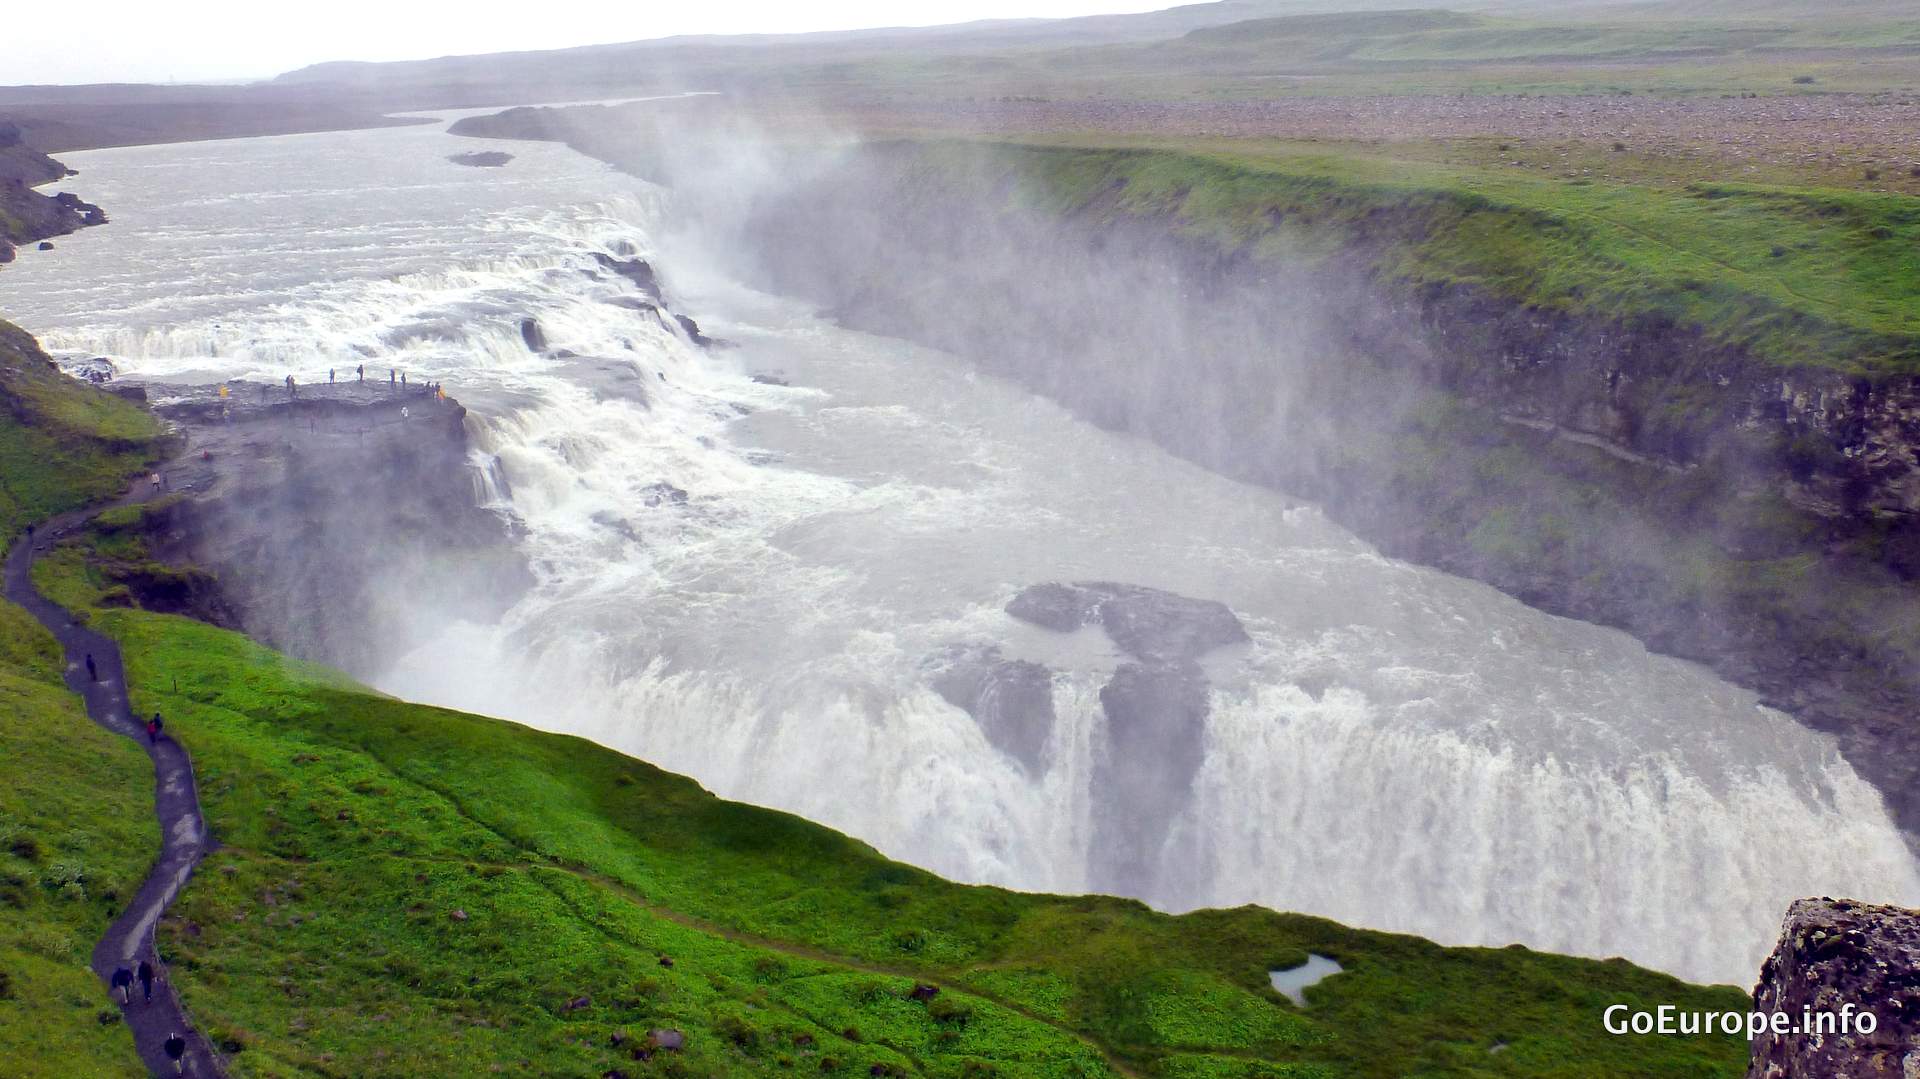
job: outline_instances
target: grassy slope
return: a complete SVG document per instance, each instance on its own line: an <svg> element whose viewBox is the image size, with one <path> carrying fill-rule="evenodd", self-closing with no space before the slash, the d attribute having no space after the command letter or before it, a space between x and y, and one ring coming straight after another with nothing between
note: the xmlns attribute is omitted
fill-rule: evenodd
<svg viewBox="0 0 1920 1079"><path fill-rule="evenodd" d="M9 1076L143 1075L129 1039L87 966L91 946L147 870L160 839L151 811L151 771L139 748L98 728L62 684L63 661L53 638L19 607L0 602L0 896L0 1057ZM0 538L9 543L25 522L112 493L147 464L151 438L159 432L142 410L51 372L29 336L0 321Z"/></svg>
<svg viewBox="0 0 1920 1079"><path fill-rule="evenodd" d="M1070 213L1125 185L1101 212L1166 215L1229 251L1324 255L1355 245L1375 252L1387 280L1407 288L1466 285L1516 302L1624 323L1655 317L1705 329L1710 337L1777 364L1832 367L1865 375L1920 372L1920 201L1897 195L1704 183L1678 189L1516 178L1478 170L1352 154L1189 146L1115 149L1024 145L1013 148L1038 197Z"/></svg>
<svg viewBox="0 0 1920 1079"><path fill-rule="evenodd" d="M137 611L101 610L94 620L125 643L136 709L161 710L194 751L206 810L222 846L191 884L160 934L188 1001L245 1075L444 1074L488 1061L541 1074L773 1074L792 1066L838 1074L1099 1076L1736 1075L1746 1054L1736 1039L1614 1039L1599 1028L1599 1011L1616 999L1744 1008L1738 991L1691 987L1618 961L1602 963L1510 949L1459 949L1251 908L1169 918L1122 899L1035 896L953 884L884 858L859 842L787 815L718 800L689 781L577 739L393 700L200 623ZM1302 961L1307 950L1337 957L1349 971L1311 991L1312 1008L1296 1011L1265 986L1265 970ZM45 585L73 603L102 594L79 550L41 565ZM688 1050L647 1064L631 1060L631 1048L654 1026L687 1032ZM932 1006L905 999L916 978L945 987Z"/></svg>
<svg viewBox="0 0 1920 1079"><path fill-rule="evenodd" d="M0 320L0 539L8 542L27 524L102 498L118 495L128 480L155 461L162 433L160 425L144 410L116 396L77 382L53 370L31 336L9 323Z"/></svg>

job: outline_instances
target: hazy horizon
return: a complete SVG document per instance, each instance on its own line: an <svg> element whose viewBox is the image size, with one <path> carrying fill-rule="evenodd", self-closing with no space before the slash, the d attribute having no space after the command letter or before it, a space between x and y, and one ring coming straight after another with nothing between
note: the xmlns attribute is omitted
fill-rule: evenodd
<svg viewBox="0 0 1920 1079"><path fill-rule="evenodd" d="M366 0L341 0L322 9L277 10L263 19L257 6L230 0L199 0L162 7L112 0L90 10L93 39L78 41L70 13L51 7L22 8L9 16L10 51L6 85L254 81L318 63L337 61L388 62L496 52L553 49L690 35L776 34L942 25L990 19L1034 19L1149 11L1171 6L1172 0L927 0L908 6L877 0L832 0L801 6L754 0L715 0L697 5L629 5L597 0L548 0L537 23L526 21L524 5L497 2L392 5Z"/></svg>

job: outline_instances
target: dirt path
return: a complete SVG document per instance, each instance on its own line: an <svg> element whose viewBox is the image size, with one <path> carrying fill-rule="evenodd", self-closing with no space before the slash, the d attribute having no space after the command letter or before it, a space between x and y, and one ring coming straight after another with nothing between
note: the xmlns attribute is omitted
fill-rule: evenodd
<svg viewBox="0 0 1920 1079"><path fill-rule="evenodd" d="M159 856L134 898L93 948L90 965L105 984L120 965L134 970L143 957L158 971L152 1002L146 1002L137 982L127 1005L114 995L144 1063L155 1076L177 1074L163 1047L166 1039L177 1032L187 1040L183 1074L211 1079L224 1073L205 1035L192 1026L154 949L154 927L204 854L214 846L201 814L190 759L185 749L168 735L149 743L143 721L130 714L121 652L114 641L77 623L69 612L40 595L31 582L32 561L52 548L54 542L108 506L57 516L14 545L4 564L4 595L28 611L56 637L65 652L67 686L83 697L88 715L106 729L134 740L149 752L155 772L155 809L163 840ZM153 494L150 484L142 480L115 506L141 500ZM86 665L91 655L98 675L90 679Z"/></svg>

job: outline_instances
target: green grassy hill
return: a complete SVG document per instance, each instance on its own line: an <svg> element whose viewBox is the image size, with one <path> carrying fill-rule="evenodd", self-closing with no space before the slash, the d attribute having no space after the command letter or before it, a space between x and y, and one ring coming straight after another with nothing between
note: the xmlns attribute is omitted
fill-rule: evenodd
<svg viewBox="0 0 1920 1079"><path fill-rule="evenodd" d="M1463 949L1252 908L1168 917L1127 900L1032 895L952 884L797 817L716 799L690 781L578 739L398 701L199 622L115 607L112 565L144 559L142 532L159 514L116 510L103 533L74 537L36 569L42 587L124 642L134 708L161 712L193 754L208 821L220 842L160 928L158 942L187 1005L243 1076L522 1074L728 1075L759 1074L1246 1077L1452 1075L1737 1076L1746 1056L1739 1040L1608 1036L1598 1018L1609 1003L1744 1009L1739 991L1696 987L1631 966L1506 949ZM137 748L100 732L59 685L52 643L17 609L0 609L0 745L10 782L1 786L0 1046L12 1075L136 1074L137 1062L84 964L88 947L157 848L146 769ZM12 520L105 494L143 465L154 431L85 387L47 379L37 354L19 350L8 384L21 386L7 437L65 443L65 457L13 458L5 468L10 488L35 491ZM1267 970L1299 963L1312 951L1346 966L1296 1009L1267 986ZM654 1029L680 1033L682 1049L651 1051ZM941 987L931 1001L911 996L920 981Z"/></svg>

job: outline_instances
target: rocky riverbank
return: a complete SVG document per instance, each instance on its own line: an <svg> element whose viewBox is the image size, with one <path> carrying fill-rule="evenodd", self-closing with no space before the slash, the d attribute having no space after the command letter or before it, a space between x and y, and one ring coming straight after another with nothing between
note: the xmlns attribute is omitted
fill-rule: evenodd
<svg viewBox="0 0 1920 1079"><path fill-rule="evenodd" d="M43 248L51 248L50 238L71 233L82 227L106 223L105 211L66 192L51 196L38 193L34 188L75 174L53 159L23 144L19 126L0 118L0 265L15 260L16 246L37 243Z"/></svg>

